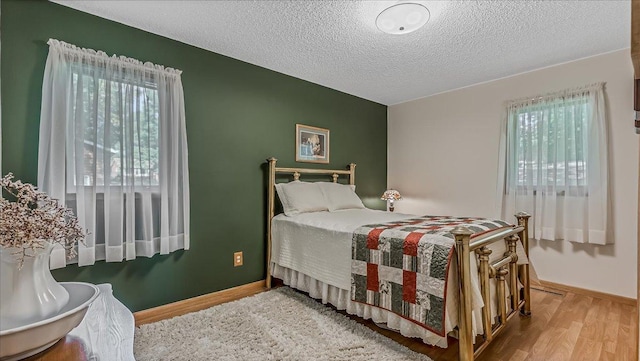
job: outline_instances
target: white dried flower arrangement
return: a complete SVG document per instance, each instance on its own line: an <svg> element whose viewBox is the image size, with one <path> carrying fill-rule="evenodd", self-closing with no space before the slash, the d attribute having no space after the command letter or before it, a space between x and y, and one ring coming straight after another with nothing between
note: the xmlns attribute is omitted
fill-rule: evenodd
<svg viewBox="0 0 640 361"><path fill-rule="evenodd" d="M26 252L30 250L44 249L45 242L62 245L67 251L67 257L72 258L76 256L75 244L79 241L83 241L86 233L80 226L73 212L45 193L37 190L34 186L28 183L23 183L19 180L13 181L13 174L9 173L0 180L0 185L4 194L0 195L0 246L16 249L22 266L23 259L34 252ZM12 198L12 202L7 198Z"/></svg>

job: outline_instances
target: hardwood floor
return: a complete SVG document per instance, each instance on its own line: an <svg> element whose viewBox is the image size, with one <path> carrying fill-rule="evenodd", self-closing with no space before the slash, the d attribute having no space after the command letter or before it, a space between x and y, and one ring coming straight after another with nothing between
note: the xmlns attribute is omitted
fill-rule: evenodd
<svg viewBox="0 0 640 361"><path fill-rule="evenodd" d="M480 356L476 361L592 361L601 360L636 361L637 320L636 307L628 304L563 291L553 292L532 289L532 318L511 319L506 328ZM384 335L391 338L415 351L428 355L435 361L457 360L457 342L450 338L450 346L447 350L429 346L416 339L406 338L394 332L377 327L373 322L350 316L351 318Z"/></svg>
<svg viewBox="0 0 640 361"><path fill-rule="evenodd" d="M22 361L67 361L71 360L76 361L84 361L93 360L91 350L84 341L77 337L67 335L51 347L48 349L35 355L28 357Z"/></svg>
<svg viewBox="0 0 640 361"><path fill-rule="evenodd" d="M512 318L504 330L480 356L476 361L636 361L636 343L638 338L636 306L623 302L546 288L546 291L532 288L532 318ZM448 350L426 345L419 339L406 338L395 332L378 327L373 322L354 316L346 315L358 322L416 351L427 355L435 361L457 361L457 341L450 337ZM86 345L68 335L47 351L31 357L27 361L54 360L86 360L88 356ZM199 306L205 301L211 303L214 298L216 304L243 297L263 290L261 282L219 292L215 296L197 297L187 303ZM158 311L165 315L165 308L176 308L181 310L187 306L185 301L146 312L138 313L137 321L142 322ZM274 287L282 287L282 281L274 279Z"/></svg>

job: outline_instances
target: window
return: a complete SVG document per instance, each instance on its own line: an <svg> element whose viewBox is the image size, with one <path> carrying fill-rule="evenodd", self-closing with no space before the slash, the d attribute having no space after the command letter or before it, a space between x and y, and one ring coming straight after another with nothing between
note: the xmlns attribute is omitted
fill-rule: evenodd
<svg viewBox="0 0 640 361"><path fill-rule="evenodd" d="M604 93L604 82L580 88L566 90L537 97L509 102L500 147L504 162L499 173L499 195L502 219L510 219L518 212L525 211L533 217L529 236L536 239L553 240L566 240L574 242L602 244L612 243L611 213L608 158L608 140Z"/></svg>
<svg viewBox="0 0 640 361"><path fill-rule="evenodd" d="M159 126L158 122L159 104L157 86L151 83L140 86L126 82L122 79L108 80L103 77L96 77L95 73L104 73L104 70L83 66L82 71L73 73L72 78L71 96L75 99L72 111L76 120L82 123L84 140L82 149L69 153L67 172L68 187L71 191L76 185L104 187L109 186L135 185L137 187L159 186ZM81 150L83 162L80 173L76 174L75 159Z"/></svg>
<svg viewBox="0 0 640 361"><path fill-rule="evenodd" d="M591 112L588 96L581 95L570 99L523 107L514 111L511 121L516 122L513 127L515 146L510 155L514 161L509 164L516 168L510 171L510 185L515 186L520 190L531 186L536 192L543 191L555 191L563 194L568 191L572 193L584 192L587 178L588 141L587 137L588 123Z"/></svg>
<svg viewBox="0 0 640 361"><path fill-rule="evenodd" d="M63 267L68 263L77 262L80 266L93 264L99 260L114 262L169 253L179 249L189 249L189 192L187 147L184 100L180 71L124 57L108 56L103 52L80 48L51 38L43 83L38 161L38 187L64 203L75 212L82 227L89 231L84 243L78 245L77 259L65 260L64 250L53 250L51 260L52 268Z"/></svg>

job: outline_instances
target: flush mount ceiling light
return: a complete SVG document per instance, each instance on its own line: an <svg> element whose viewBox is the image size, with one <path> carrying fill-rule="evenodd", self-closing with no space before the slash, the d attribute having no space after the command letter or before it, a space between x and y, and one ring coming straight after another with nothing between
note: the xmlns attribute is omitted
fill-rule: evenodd
<svg viewBox="0 0 640 361"><path fill-rule="evenodd" d="M383 32L391 34L404 34L412 32L420 28L428 22L430 15L429 11L425 6L415 3L401 3L392 6L382 11L378 16L376 20L376 26Z"/></svg>

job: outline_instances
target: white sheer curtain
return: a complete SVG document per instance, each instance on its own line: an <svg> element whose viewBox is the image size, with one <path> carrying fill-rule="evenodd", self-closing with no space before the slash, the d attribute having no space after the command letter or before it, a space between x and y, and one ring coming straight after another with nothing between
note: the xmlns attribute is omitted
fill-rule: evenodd
<svg viewBox="0 0 640 361"><path fill-rule="evenodd" d="M501 140L501 165L498 191L501 202L502 217L509 220L517 211L526 211L532 215L531 237L536 239L561 240L584 243L605 244L613 242L611 219L610 187L608 175L608 140L604 93L604 83L592 85L537 97L508 102Z"/></svg>
<svg viewBox="0 0 640 361"><path fill-rule="evenodd" d="M99 260L118 262L142 256L149 257L189 248L189 196L188 163L183 90L180 71L124 57L108 56L103 52L80 48L51 38L43 82L38 167L38 187L74 210L80 222L89 232L84 244L78 244L78 259L65 260L65 251L59 247L52 252L51 268L63 267L68 263L76 262L80 265L90 265Z"/></svg>

